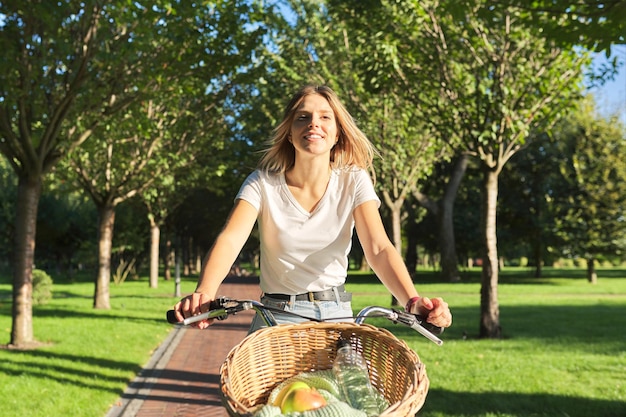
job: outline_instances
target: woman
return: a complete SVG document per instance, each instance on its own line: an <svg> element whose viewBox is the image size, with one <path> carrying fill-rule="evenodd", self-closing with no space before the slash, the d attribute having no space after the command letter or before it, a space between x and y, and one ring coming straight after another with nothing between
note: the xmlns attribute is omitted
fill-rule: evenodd
<svg viewBox="0 0 626 417"><path fill-rule="evenodd" d="M387 236L378 210L380 203L368 174L375 151L371 143L356 125L334 91L326 86L307 85L299 90L289 102L282 121L276 129L269 148L261 159L258 169L249 176L241 187L227 222L208 254L195 292L175 305L178 320L205 312L257 222L259 227L261 256L260 286L263 293L261 300L263 304L300 314L308 318L345 320L352 317L351 294L344 291L353 230L355 229L367 260L379 279L408 311L421 314L432 324L442 327L450 326L452 317L447 304L440 298L419 297L404 263ZM275 315L278 322L296 321L292 315ZM251 331L261 327L261 320L255 316ZM196 323L199 328L209 327L210 319Z"/></svg>

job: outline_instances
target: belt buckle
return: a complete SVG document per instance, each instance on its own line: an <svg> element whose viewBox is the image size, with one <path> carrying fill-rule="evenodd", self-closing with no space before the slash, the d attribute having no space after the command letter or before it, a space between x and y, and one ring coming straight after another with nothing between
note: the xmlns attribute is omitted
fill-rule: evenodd
<svg viewBox="0 0 626 417"><path fill-rule="evenodd" d="M314 302L315 300L314 294L312 292L308 292L308 297L310 302Z"/></svg>

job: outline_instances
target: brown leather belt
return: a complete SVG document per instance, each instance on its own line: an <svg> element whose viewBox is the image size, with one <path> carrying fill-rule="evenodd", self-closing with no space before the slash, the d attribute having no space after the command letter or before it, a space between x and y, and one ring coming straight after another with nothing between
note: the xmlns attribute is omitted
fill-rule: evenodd
<svg viewBox="0 0 626 417"><path fill-rule="evenodd" d="M295 295L295 301L336 301L336 297L334 289L324 290L325 291L309 292ZM346 292L344 284L340 286L336 287L339 295L339 300L343 302L352 300L352 293ZM290 300L292 296L288 294L264 294L264 296L272 299L288 301Z"/></svg>

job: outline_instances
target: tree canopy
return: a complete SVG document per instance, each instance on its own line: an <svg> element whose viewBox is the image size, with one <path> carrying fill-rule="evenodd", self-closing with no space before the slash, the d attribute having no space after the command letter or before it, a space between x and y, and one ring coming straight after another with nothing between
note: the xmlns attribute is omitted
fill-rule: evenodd
<svg viewBox="0 0 626 417"><path fill-rule="evenodd" d="M587 50L609 52L612 45L624 42L624 1L501 1L401 0L343 1L293 0L268 3L243 0L208 2L111 2L62 0L54 3L9 1L0 4L0 41L5 59L0 62L0 151L7 162L0 172L4 196L15 198L13 226L2 231L0 243L13 238L13 344L32 343L31 290L38 216L38 208L46 180L71 179L57 168L71 168L95 203L110 207L140 194L151 217L204 245L219 228L217 218L225 215L227 202L243 177L249 172L281 114L288 95L305 82L327 83L337 90L358 122L383 156L376 161L377 186L393 218L393 239L399 249L406 238L401 220L414 211L406 201L435 170L435 166L453 155L473 155L483 174L484 303L484 335L497 333L497 255L495 218L499 175L510 159L542 135L573 108L581 93L581 73L588 62ZM599 209L590 216L599 219L602 199L582 181L588 177L606 187L621 174L606 167L613 162L607 154L595 166L587 151L601 152L603 145L595 131L614 137L605 125L576 119L580 132L563 133L563 141L577 153L561 165L570 172L570 187ZM596 223L583 235L596 246L576 247L576 252L590 254L618 248L597 245L609 237L590 234L600 227ZM217 216L190 210L190 206L216 206ZM579 200L563 219L583 216ZM3 200L0 222L12 221Z"/></svg>

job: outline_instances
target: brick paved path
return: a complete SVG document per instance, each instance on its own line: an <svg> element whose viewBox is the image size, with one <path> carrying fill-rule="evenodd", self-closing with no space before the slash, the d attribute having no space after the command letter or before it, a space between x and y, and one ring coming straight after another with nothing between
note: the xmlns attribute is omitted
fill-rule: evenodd
<svg viewBox="0 0 626 417"><path fill-rule="evenodd" d="M230 350L245 337L254 313L250 311L240 313L226 320L217 322L207 330L200 330L193 328L176 327L155 353L149 363L129 386L116 405L108 412L107 417L187 417L193 416L227 417L228 415L222 407L219 392L219 369ZM225 280L217 295L240 299L259 299L260 291L257 278L234 277Z"/></svg>

